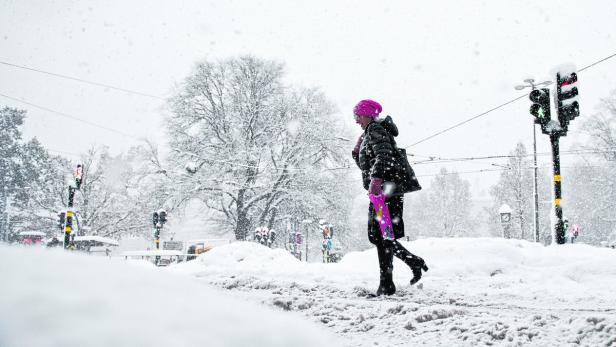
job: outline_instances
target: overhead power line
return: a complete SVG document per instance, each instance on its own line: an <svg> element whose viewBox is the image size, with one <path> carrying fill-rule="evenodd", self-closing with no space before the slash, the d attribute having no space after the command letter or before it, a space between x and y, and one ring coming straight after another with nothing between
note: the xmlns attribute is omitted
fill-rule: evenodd
<svg viewBox="0 0 616 347"><path fill-rule="evenodd" d="M162 100L166 100L165 98L155 95L138 91L115 86L103 83L88 80L80 78L57 73L46 71L39 69L21 65L19 65L3 61L0 61L0 65L1 64L8 66L31 71L44 74L75 81L88 84L106 88L120 91L141 96Z"/></svg>
<svg viewBox="0 0 616 347"><path fill-rule="evenodd" d="M83 119L69 114L53 110L49 108L32 103L21 99L10 96L0 93L0 96L4 97L8 99L22 103L45 111L62 116L63 117L67 118L98 128L119 134L123 136L131 138L136 138L132 135L122 131L111 128L95 123Z"/></svg>
<svg viewBox="0 0 616 347"><path fill-rule="evenodd" d="M578 70L578 72L581 72L591 67L603 62L616 56L616 53L613 54L604 58L600 60L590 64Z"/></svg>
<svg viewBox="0 0 616 347"><path fill-rule="evenodd" d="M406 148L411 147L435 137L440 135L448 131L458 127L471 121L486 115L487 114L501 108L514 102L527 96L529 94L525 94L511 100L497 106L491 109L470 118L438 132L434 134L424 138L412 144L405 147Z"/></svg>
<svg viewBox="0 0 616 347"><path fill-rule="evenodd" d="M527 93L490 109L477 115L463 121L422 139L405 147L407 149L418 144L440 135L444 133L467 123L471 121L486 115L492 112L527 96ZM616 56L616 52L604 58L590 64L578 70L579 73L587 69L614 57Z"/></svg>
<svg viewBox="0 0 616 347"><path fill-rule="evenodd" d="M414 162L413 165L428 164L437 164L457 162L472 161L480 160L499 159L505 159L519 157L530 157L534 155L531 153L523 156L513 155L498 155L475 157L442 158L436 156L426 157L429 159L426 160ZM597 154L612 153L616 151L616 148L607 148L603 149L597 149L593 150L589 149L585 149L562 151L559 153L562 155L572 155L593 154ZM553 154L550 152L542 152L536 154L540 156L547 156Z"/></svg>

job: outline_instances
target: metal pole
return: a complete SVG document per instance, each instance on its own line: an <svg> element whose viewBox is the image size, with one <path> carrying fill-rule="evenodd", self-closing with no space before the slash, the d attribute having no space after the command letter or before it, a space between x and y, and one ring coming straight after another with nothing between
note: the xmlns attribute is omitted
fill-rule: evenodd
<svg viewBox="0 0 616 347"><path fill-rule="evenodd" d="M64 246L65 250L69 247L72 228L73 210L72 212L75 191L73 187L69 185L68 207L66 213L65 225Z"/></svg>
<svg viewBox="0 0 616 347"><path fill-rule="evenodd" d="M537 158L536 135L536 127L533 121L533 139L534 161L534 214L535 236L535 242L540 242L539 233L539 216L538 193L538 173Z"/></svg>
<svg viewBox="0 0 616 347"><path fill-rule="evenodd" d="M160 239L160 233L161 227L158 226L158 225L154 228L156 228L156 234L155 241L157 251L159 249Z"/></svg>
<svg viewBox="0 0 616 347"><path fill-rule="evenodd" d="M553 243L554 241L558 244L564 244L565 240L563 218L562 219L563 213L561 205L561 194L562 196L561 187L560 165L559 148L559 135L555 134L550 136L552 148L554 171L554 204L556 217L557 219L555 227L555 233Z"/></svg>
<svg viewBox="0 0 616 347"><path fill-rule="evenodd" d="M0 240L8 241L9 233L10 216L9 212L9 208L8 195L6 186L3 186L3 205L2 210L4 214L3 216L0 216L0 232L2 232L2 237L0 237Z"/></svg>
<svg viewBox="0 0 616 347"><path fill-rule="evenodd" d="M308 227L306 223L306 229L305 246L305 253L306 262L308 262L308 234L309 236Z"/></svg>

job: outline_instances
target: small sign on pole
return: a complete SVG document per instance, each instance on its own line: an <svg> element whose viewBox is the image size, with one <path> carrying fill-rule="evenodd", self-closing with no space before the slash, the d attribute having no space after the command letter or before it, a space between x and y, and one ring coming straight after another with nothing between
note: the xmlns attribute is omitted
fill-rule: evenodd
<svg viewBox="0 0 616 347"><path fill-rule="evenodd" d="M500 218L501 224L503 228L503 237L506 238L511 238L511 217L512 211L510 207L506 204L503 204L499 209Z"/></svg>

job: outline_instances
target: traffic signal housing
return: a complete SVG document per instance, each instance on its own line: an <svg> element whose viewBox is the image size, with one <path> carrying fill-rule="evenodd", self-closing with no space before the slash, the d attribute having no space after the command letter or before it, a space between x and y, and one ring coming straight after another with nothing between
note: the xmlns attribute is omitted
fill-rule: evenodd
<svg viewBox="0 0 616 347"><path fill-rule="evenodd" d="M577 75L575 72L565 76L562 76L557 72L556 94L557 94L556 100L557 104L558 118L565 133L567 130L569 122L578 116L579 116L579 104L576 97L578 96L578 89L576 85L577 81Z"/></svg>
<svg viewBox="0 0 616 347"><path fill-rule="evenodd" d="M60 212L57 214L58 218L58 226L61 231L65 230L64 229L65 222L66 216L66 212L62 211L64 212Z"/></svg>
<svg viewBox="0 0 616 347"><path fill-rule="evenodd" d="M159 221L159 216L158 212L153 212L152 219L154 227L156 227Z"/></svg>
<svg viewBox="0 0 616 347"><path fill-rule="evenodd" d="M160 210L158 211L159 219L160 223L163 224L167 222L167 212L164 210Z"/></svg>
<svg viewBox="0 0 616 347"><path fill-rule="evenodd" d="M530 112L535 118L535 124L541 124L542 132L551 136L552 130L547 127L551 120L549 89L545 88L540 89L535 89L529 94L529 98L533 104L532 104L530 108Z"/></svg>

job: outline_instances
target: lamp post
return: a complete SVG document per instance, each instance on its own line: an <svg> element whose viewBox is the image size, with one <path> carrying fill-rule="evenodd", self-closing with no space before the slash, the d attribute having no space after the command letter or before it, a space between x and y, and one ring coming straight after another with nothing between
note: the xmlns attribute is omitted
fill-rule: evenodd
<svg viewBox="0 0 616 347"><path fill-rule="evenodd" d="M314 222L310 219L305 219L301 222L306 226L304 226L306 234L305 240L305 258L307 263L309 258L308 259L309 239L308 237L309 233L309 229L308 225Z"/></svg>
<svg viewBox="0 0 616 347"><path fill-rule="evenodd" d="M534 201L534 214L535 236L535 242L539 242L539 218L538 195L538 171L537 160L536 137L536 131L535 122L533 122L533 161L534 181L533 185ZM537 86L547 86L551 84L551 81L545 81L535 84L533 79L525 79L524 82L528 84L514 86L515 90L522 90L528 87L532 90L535 90Z"/></svg>

